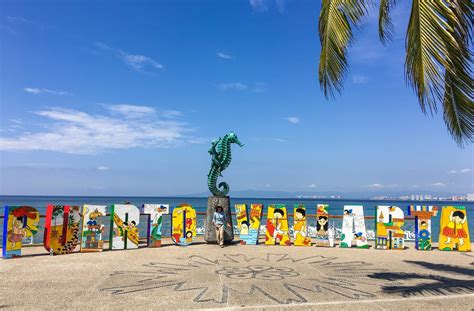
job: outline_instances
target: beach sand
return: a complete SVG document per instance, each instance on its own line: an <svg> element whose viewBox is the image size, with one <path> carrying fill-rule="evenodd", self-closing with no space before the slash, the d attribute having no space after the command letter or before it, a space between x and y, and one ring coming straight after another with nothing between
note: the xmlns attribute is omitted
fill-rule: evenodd
<svg viewBox="0 0 474 311"><path fill-rule="evenodd" d="M188 247L173 246L169 239L164 239L164 246L160 248L141 248L137 250L109 251L98 253L78 253L50 257L42 247L27 247L23 249L24 258L0 260L0 308L13 309L87 309L91 308L112 309L161 309L222 308L275 309L296 308L327 310L360 310L375 309L400 310L425 308L435 310L471 310L474 306L474 253L443 252L436 250L426 252L414 250L411 244L405 251L389 250L269 246L260 245L252 246L234 244L222 249L214 245L205 244L202 240Z"/></svg>

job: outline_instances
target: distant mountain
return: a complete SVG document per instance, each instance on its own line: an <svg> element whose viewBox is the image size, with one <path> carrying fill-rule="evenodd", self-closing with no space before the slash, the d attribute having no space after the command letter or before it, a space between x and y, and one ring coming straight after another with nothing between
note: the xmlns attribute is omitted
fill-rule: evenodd
<svg viewBox="0 0 474 311"><path fill-rule="evenodd" d="M231 191L230 194L231 197L240 198L292 198L296 197L294 193L290 192L278 191L268 191L248 190L244 190L240 191ZM201 192L197 193L182 195L178 195L184 197L207 197L211 195L210 192Z"/></svg>

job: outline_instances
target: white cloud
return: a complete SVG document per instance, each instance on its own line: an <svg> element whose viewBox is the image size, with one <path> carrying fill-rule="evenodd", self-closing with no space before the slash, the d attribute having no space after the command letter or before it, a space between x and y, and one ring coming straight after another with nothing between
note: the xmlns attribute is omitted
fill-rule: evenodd
<svg viewBox="0 0 474 311"><path fill-rule="evenodd" d="M168 119L172 119L177 118L182 116L182 112L175 110L161 110L157 111L154 107L144 106L125 104L112 105L104 104L100 104L109 110L112 114L117 115L121 115L127 118L143 118L148 116L157 115L162 118Z"/></svg>
<svg viewBox="0 0 474 311"><path fill-rule="evenodd" d="M51 26L40 23L26 18L15 16L5 16L7 17L2 17L2 21L6 23L0 25L0 29L2 29L12 34L17 34L17 30L22 28L23 27L28 27L32 28L33 27L37 29L43 30L47 28L52 28Z"/></svg>
<svg viewBox="0 0 474 311"><path fill-rule="evenodd" d="M28 19L21 17L12 16L8 16L6 17L7 21L14 23L32 24L36 24L36 23Z"/></svg>
<svg viewBox="0 0 474 311"><path fill-rule="evenodd" d="M436 182L436 183L431 184L431 186L436 187L444 187L448 186L444 183L440 182Z"/></svg>
<svg viewBox="0 0 474 311"><path fill-rule="evenodd" d="M274 7L279 11L277 12L282 13L285 11L286 5L287 0L249 0L249 3L253 10L257 12L264 12L268 11L270 7L274 8Z"/></svg>
<svg viewBox="0 0 474 311"><path fill-rule="evenodd" d="M268 188L272 186L270 184L266 184L266 185L264 186Z"/></svg>
<svg viewBox="0 0 474 311"><path fill-rule="evenodd" d="M162 65L151 58L146 56L140 55L133 55L119 50L119 54L124 62L131 68L134 70L138 71L142 71L148 67L151 67L155 69L162 69L164 65Z"/></svg>
<svg viewBox="0 0 474 311"><path fill-rule="evenodd" d="M247 85L240 82L231 82L227 83L221 83L217 86L223 91L233 90L242 91L248 89L248 87Z"/></svg>
<svg viewBox="0 0 474 311"><path fill-rule="evenodd" d="M75 154L93 154L105 150L117 150L144 147L160 147L165 148L172 147L178 144L187 142L193 138L185 135L192 130L184 123L174 119L163 118L150 107L126 105L107 106L107 114L91 114L80 111L61 108L51 108L34 113L47 119L43 130L35 133L23 132L15 137L0 137L0 150L11 151L31 151L36 150L51 151ZM125 111L139 113L132 118L123 118ZM138 115L145 111L150 111L149 114Z"/></svg>
<svg viewBox="0 0 474 311"><path fill-rule="evenodd" d="M285 10L286 4L286 0L275 0L275 2L277 9L280 13L283 13Z"/></svg>
<svg viewBox="0 0 474 311"><path fill-rule="evenodd" d="M240 82L225 82L217 85L218 88L223 91L233 90L240 91L249 91L255 93L262 93L267 91L267 84L264 82L256 82L248 84Z"/></svg>
<svg viewBox="0 0 474 311"><path fill-rule="evenodd" d="M217 56L223 59L226 59L229 60L234 58L230 55L225 53L219 52L217 52Z"/></svg>
<svg viewBox="0 0 474 311"><path fill-rule="evenodd" d="M372 184L367 185L368 188L377 189L383 188L386 187L382 184L376 183Z"/></svg>
<svg viewBox="0 0 474 311"><path fill-rule="evenodd" d="M265 0L250 0L249 2L251 6L254 11L258 11L260 12L267 11L268 9L267 1Z"/></svg>
<svg viewBox="0 0 474 311"><path fill-rule="evenodd" d="M103 105L112 112L118 114L122 115L128 118L140 118L155 113L155 109L151 107L145 106L139 106L133 105L122 104L118 105Z"/></svg>
<svg viewBox="0 0 474 311"><path fill-rule="evenodd" d="M262 93L267 91L267 84L263 82L255 82L253 87L252 91L256 93Z"/></svg>
<svg viewBox="0 0 474 311"><path fill-rule="evenodd" d="M110 51L112 52L120 59L130 68L136 71L140 72L144 72L148 69L152 69L157 70L164 68L164 66L156 61L150 57L142 55L136 55L128 53L122 50L111 47L101 42L96 42L95 46L103 50Z"/></svg>
<svg viewBox="0 0 474 311"><path fill-rule="evenodd" d="M24 88L24 91L31 94L35 94L47 93L55 95L71 95L71 93L63 91L57 91L44 88Z"/></svg>
<svg viewBox="0 0 474 311"><path fill-rule="evenodd" d="M162 110L164 111L160 111L160 115L165 118L174 118L182 116L182 112L175 110Z"/></svg>
<svg viewBox="0 0 474 311"><path fill-rule="evenodd" d="M286 142L288 141L286 139L278 138L274 138L274 141L283 143Z"/></svg>
<svg viewBox="0 0 474 311"><path fill-rule="evenodd" d="M105 166L98 166L96 169L100 171L105 171L111 169L109 167Z"/></svg>
<svg viewBox="0 0 474 311"><path fill-rule="evenodd" d="M314 184L311 184L307 186L310 188L314 188L318 187Z"/></svg>
<svg viewBox="0 0 474 311"><path fill-rule="evenodd" d="M298 117L293 117L295 116L291 117L288 117L284 119L293 124L297 124L301 121L300 120Z"/></svg>
<svg viewBox="0 0 474 311"><path fill-rule="evenodd" d="M355 84L366 84L368 81L368 77L367 77L363 75L358 75L354 74L356 75L352 75L352 83Z"/></svg>
<svg viewBox="0 0 474 311"><path fill-rule="evenodd" d="M474 172L474 170L469 168L463 168L465 169L455 170L451 170L446 173L450 174L464 174Z"/></svg>

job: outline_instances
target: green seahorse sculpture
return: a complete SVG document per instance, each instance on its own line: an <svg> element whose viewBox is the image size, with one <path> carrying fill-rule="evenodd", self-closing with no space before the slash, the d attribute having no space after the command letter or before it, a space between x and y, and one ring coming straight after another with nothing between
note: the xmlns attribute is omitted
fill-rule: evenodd
<svg viewBox="0 0 474 311"><path fill-rule="evenodd" d="M211 166L208 175L208 187L212 194L215 196L223 197L227 195L229 191L229 186L226 182L222 182L217 185L217 180L219 176L222 176L222 172L230 165L231 161L231 144L234 143L242 147L243 145L239 140L236 134L231 132L224 136L214 140L213 139L211 147L208 151L212 158Z"/></svg>

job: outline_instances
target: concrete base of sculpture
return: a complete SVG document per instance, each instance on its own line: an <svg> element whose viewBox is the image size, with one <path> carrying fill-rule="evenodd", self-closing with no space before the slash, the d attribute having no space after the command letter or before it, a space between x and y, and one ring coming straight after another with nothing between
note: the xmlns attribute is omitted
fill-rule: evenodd
<svg viewBox="0 0 474 311"><path fill-rule="evenodd" d="M208 203L206 216L205 229L205 234L204 238L207 243L216 243L216 236L215 227L212 222L213 216L217 205L222 207L228 218L231 225L231 227L225 227L224 240L227 243L232 242L234 238L230 205L230 200L229 196L223 197L212 196L208 198Z"/></svg>

